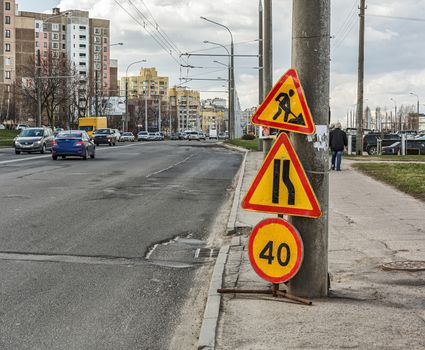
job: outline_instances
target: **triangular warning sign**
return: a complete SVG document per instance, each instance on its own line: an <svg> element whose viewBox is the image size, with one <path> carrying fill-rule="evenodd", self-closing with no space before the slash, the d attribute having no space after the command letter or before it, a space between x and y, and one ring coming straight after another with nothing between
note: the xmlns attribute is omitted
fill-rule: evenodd
<svg viewBox="0 0 425 350"><path fill-rule="evenodd" d="M288 137L285 133L281 133L277 138L256 176L247 193L242 203L242 208L255 211L284 214L297 216L312 217L316 218L321 216L321 211L317 199L307 178L303 168Z"/></svg>
<svg viewBox="0 0 425 350"><path fill-rule="evenodd" d="M309 108L296 70L290 68L275 85L266 98L256 111L252 118L252 123L257 125L268 126L274 128L305 134L314 134L315 128Z"/></svg>

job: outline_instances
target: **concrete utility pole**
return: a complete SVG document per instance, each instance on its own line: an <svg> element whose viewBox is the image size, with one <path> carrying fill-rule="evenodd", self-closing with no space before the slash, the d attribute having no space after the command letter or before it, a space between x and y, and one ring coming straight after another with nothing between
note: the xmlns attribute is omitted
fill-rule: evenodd
<svg viewBox="0 0 425 350"><path fill-rule="evenodd" d="M364 77L364 48L365 26L365 0L361 0L360 5L360 12L359 41L358 64L358 77L357 100L357 124L356 147L356 155L363 155L363 105Z"/></svg>
<svg viewBox="0 0 425 350"><path fill-rule="evenodd" d="M161 132L161 97L159 94L158 101L158 128L159 130L157 131Z"/></svg>
<svg viewBox="0 0 425 350"><path fill-rule="evenodd" d="M263 16L264 22L263 51L262 49L263 57L263 98L268 94L273 87L273 57L272 34L272 0L264 0L264 12ZM263 139L263 151L264 155L267 155L271 147L272 143L272 137Z"/></svg>
<svg viewBox="0 0 425 350"><path fill-rule="evenodd" d="M148 131L148 113L147 96L147 89L146 87L144 95L145 99L144 104L145 102L145 131Z"/></svg>
<svg viewBox="0 0 425 350"><path fill-rule="evenodd" d="M259 51L258 55L258 64L259 68L258 73L258 80L259 100L259 106L263 101L264 97L263 84L263 33L263 11L262 0L259 0L259 40L258 47ZM261 151L263 150L263 144L261 140L258 143L258 150Z"/></svg>
<svg viewBox="0 0 425 350"><path fill-rule="evenodd" d="M297 69L313 118L317 131L328 131L329 115L330 55L330 0L315 1L307 0L293 1L292 56L292 66ZM304 246L304 260L299 271L295 277L288 282L289 292L296 295L310 297L317 297L326 296L328 292L328 232L329 162L328 149L315 148L313 142L309 141L307 136L293 133L291 138L299 158L305 169L313 189L321 206L322 216L317 219L297 217L291 217L291 221L301 234Z"/></svg>
<svg viewBox="0 0 425 350"><path fill-rule="evenodd" d="M98 106L99 108L98 99L98 71L96 68L95 73L95 116L98 117Z"/></svg>

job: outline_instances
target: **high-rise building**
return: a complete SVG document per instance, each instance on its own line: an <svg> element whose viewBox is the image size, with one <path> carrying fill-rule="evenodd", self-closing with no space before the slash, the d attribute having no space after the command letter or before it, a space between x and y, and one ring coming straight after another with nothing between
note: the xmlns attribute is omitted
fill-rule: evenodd
<svg viewBox="0 0 425 350"><path fill-rule="evenodd" d="M15 34L16 16L16 5L15 0L0 0L0 31L2 34L0 44L0 97L2 100L1 104L3 108L4 103L9 105L11 86L15 79L15 70L16 72L15 62L16 38Z"/></svg>
<svg viewBox="0 0 425 350"><path fill-rule="evenodd" d="M223 119L227 116L226 109L226 100L221 98L216 98L212 99L201 100L201 108L200 112L201 118L201 127L204 132L208 133L212 130L217 130L217 133L227 131L227 125L225 119Z"/></svg>
<svg viewBox="0 0 425 350"><path fill-rule="evenodd" d="M174 114L177 119L178 131L189 129L194 129L201 130L200 105L200 94L198 91L190 90L185 87L176 86L168 89L169 101L170 109L172 114Z"/></svg>
<svg viewBox="0 0 425 350"><path fill-rule="evenodd" d="M28 73L28 64L34 64L34 70L39 55L41 60L49 58L56 59L66 58L77 75L80 85L77 90L79 103L80 114L89 114L92 110L94 96L109 96L111 91L110 62L110 24L109 20L90 18L88 11L72 10L63 12L58 8L54 8L51 14L21 11L17 12L17 5L15 0L0 0L0 28L4 34L0 40L0 98L4 99L12 84L15 80L20 81L23 76L25 67ZM117 91L113 91L111 95L117 95Z"/></svg>

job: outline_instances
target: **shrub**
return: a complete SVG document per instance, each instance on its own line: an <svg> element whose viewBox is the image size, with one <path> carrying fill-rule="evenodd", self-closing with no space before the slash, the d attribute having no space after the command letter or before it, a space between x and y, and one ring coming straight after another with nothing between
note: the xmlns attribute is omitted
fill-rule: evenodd
<svg viewBox="0 0 425 350"><path fill-rule="evenodd" d="M255 135L253 134L246 134L242 136L242 139L245 140L253 140L255 139Z"/></svg>

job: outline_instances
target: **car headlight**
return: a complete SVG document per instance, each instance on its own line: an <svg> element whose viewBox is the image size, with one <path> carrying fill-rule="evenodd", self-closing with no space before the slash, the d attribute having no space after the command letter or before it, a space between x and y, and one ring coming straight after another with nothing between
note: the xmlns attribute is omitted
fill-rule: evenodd
<svg viewBox="0 0 425 350"><path fill-rule="evenodd" d="M36 146L40 145L41 143L41 141L35 141L34 144Z"/></svg>

